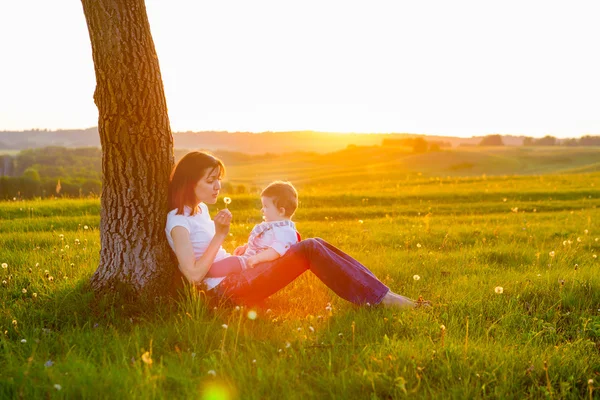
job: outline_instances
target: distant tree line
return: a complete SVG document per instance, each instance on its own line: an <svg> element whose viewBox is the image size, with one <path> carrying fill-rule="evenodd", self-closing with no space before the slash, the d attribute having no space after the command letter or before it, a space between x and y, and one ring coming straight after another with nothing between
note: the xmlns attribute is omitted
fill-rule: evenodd
<svg viewBox="0 0 600 400"><path fill-rule="evenodd" d="M413 152L418 153L422 153L430 151L440 151L442 147L451 147L451 144L449 142L437 141L428 141L421 137L412 137L414 138L390 139L383 139L382 146L387 147L407 147L412 148Z"/></svg>
<svg viewBox="0 0 600 400"><path fill-rule="evenodd" d="M102 190L101 149L97 148L69 148L52 146L48 147L23 150L16 155L0 155L0 200L13 199L25 199L37 197L76 197L99 196ZM253 156L240 153L223 152L219 156L229 165L244 163L256 158L265 158L269 155ZM223 191L227 193L236 193L241 194L258 188L249 188L243 185L234 185L228 182L224 182ZM175 156L176 160L180 159L188 150L175 150Z"/></svg>
<svg viewBox="0 0 600 400"><path fill-rule="evenodd" d="M590 146L600 146L600 136L593 136L587 135L580 138L558 139L553 136L548 135L538 139L527 136L523 139L523 146L567 146L572 147L579 146L583 147ZM479 146L504 146L502 139L502 135L487 135L479 142Z"/></svg>
<svg viewBox="0 0 600 400"><path fill-rule="evenodd" d="M600 146L600 136L593 136L587 135L577 139L578 138L559 139L551 135L547 135L541 138L525 137L522 144L524 146L568 146L572 147L579 146L583 147L588 146ZM483 146L503 146L504 144L502 139L502 135L496 134L484 136L478 145Z"/></svg>
<svg viewBox="0 0 600 400"><path fill-rule="evenodd" d="M101 150L97 148L79 148L75 149L60 147L41 148L24 150L13 156L4 155L0 157L0 199L28 198L39 197L62 197L99 196L101 192Z"/></svg>
<svg viewBox="0 0 600 400"><path fill-rule="evenodd" d="M600 136L593 136L587 135L580 138L558 139L555 137L548 135L540 139L536 139L529 137L524 138L523 146L554 146L556 145L573 147L580 146L584 147L587 146L600 146Z"/></svg>

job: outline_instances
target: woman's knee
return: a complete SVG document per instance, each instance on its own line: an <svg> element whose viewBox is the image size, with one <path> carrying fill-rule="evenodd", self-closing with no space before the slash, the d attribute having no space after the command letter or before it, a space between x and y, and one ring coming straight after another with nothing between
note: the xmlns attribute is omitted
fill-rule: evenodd
<svg viewBox="0 0 600 400"><path fill-rule="evenodd" d="M301 241L295 246L297 246L302 249L312 249L317 247L320 246L319 238L309 238Z"/></svg>

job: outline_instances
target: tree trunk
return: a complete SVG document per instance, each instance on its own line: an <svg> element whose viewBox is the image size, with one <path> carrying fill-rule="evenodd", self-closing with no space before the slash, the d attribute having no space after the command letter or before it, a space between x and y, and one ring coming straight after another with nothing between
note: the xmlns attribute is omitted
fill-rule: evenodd
<svg viewBox="0 0 600 400"><path fill-rule="evenodd" d="M90 282L96 292L124 289L137 294L158 295L169 285L173 270L174 260L166 239L164 230L168 205L167 200L168 181L173 164L173 143L160 69L148 22L144 0L81 0L90 36L97 84L94 99L99 111L98 127L102 149L102 166L103 180L100 227L101 243L100 263Z"/></svg>

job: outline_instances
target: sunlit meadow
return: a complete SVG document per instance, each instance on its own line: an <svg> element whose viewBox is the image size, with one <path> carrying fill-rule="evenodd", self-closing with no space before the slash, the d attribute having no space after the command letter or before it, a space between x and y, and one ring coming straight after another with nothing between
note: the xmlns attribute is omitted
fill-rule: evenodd
<svg viewBox="0 0 600 400"><path fill-rule="evenodd" d="M99 260L99 199L12 201L0 203L0 329L0 398L204 398L208 399L317 398L571 398L596 397L600 390L600 246L599 173L518 177L388 177L380 172L373 176L341 176L299 184L301 203L295 219L303 237L323 237L364 263L394 291L416 299L420 296L433 302L433 308L404 311L374 307L356 307L339 298L308 273L258 307L245 307L208 303L202 294L188 289L176 297L134 301L116 296L95 299L87 284ZM260 221L258 193L232 194L230 208L235 217L227 247L228 251L243 243L253 224ZM212 210L226 206L221 200Z"/></svg>

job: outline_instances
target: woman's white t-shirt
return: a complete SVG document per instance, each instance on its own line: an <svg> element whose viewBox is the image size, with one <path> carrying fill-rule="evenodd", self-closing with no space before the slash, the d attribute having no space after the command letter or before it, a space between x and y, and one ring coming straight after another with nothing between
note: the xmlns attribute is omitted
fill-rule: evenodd
<svg viewBox="0 0 600 400"><path fill-rule="evenodd" d="M184 214L177 214L177 208L168 213L166 227L165 229L169 245L174 249L173 239L171 235L172 229L177 226L182 226L188 230L193 247L194 253L196 259L200 258L206 251L215 234L215 227L214 222L210 217L207 206L203 203L200 203L198 212L194 215L190 215L192 210L189 206L184 206ZM191 282L199 283L202 279L199 275L199 272L194 267L187 269L179 265L180 272ZM217 278L204 278L203 281L207 288L211 289L218 285L225 277L219 277ZM214 260L216 262L230 256L221 245Z"/></svg>

